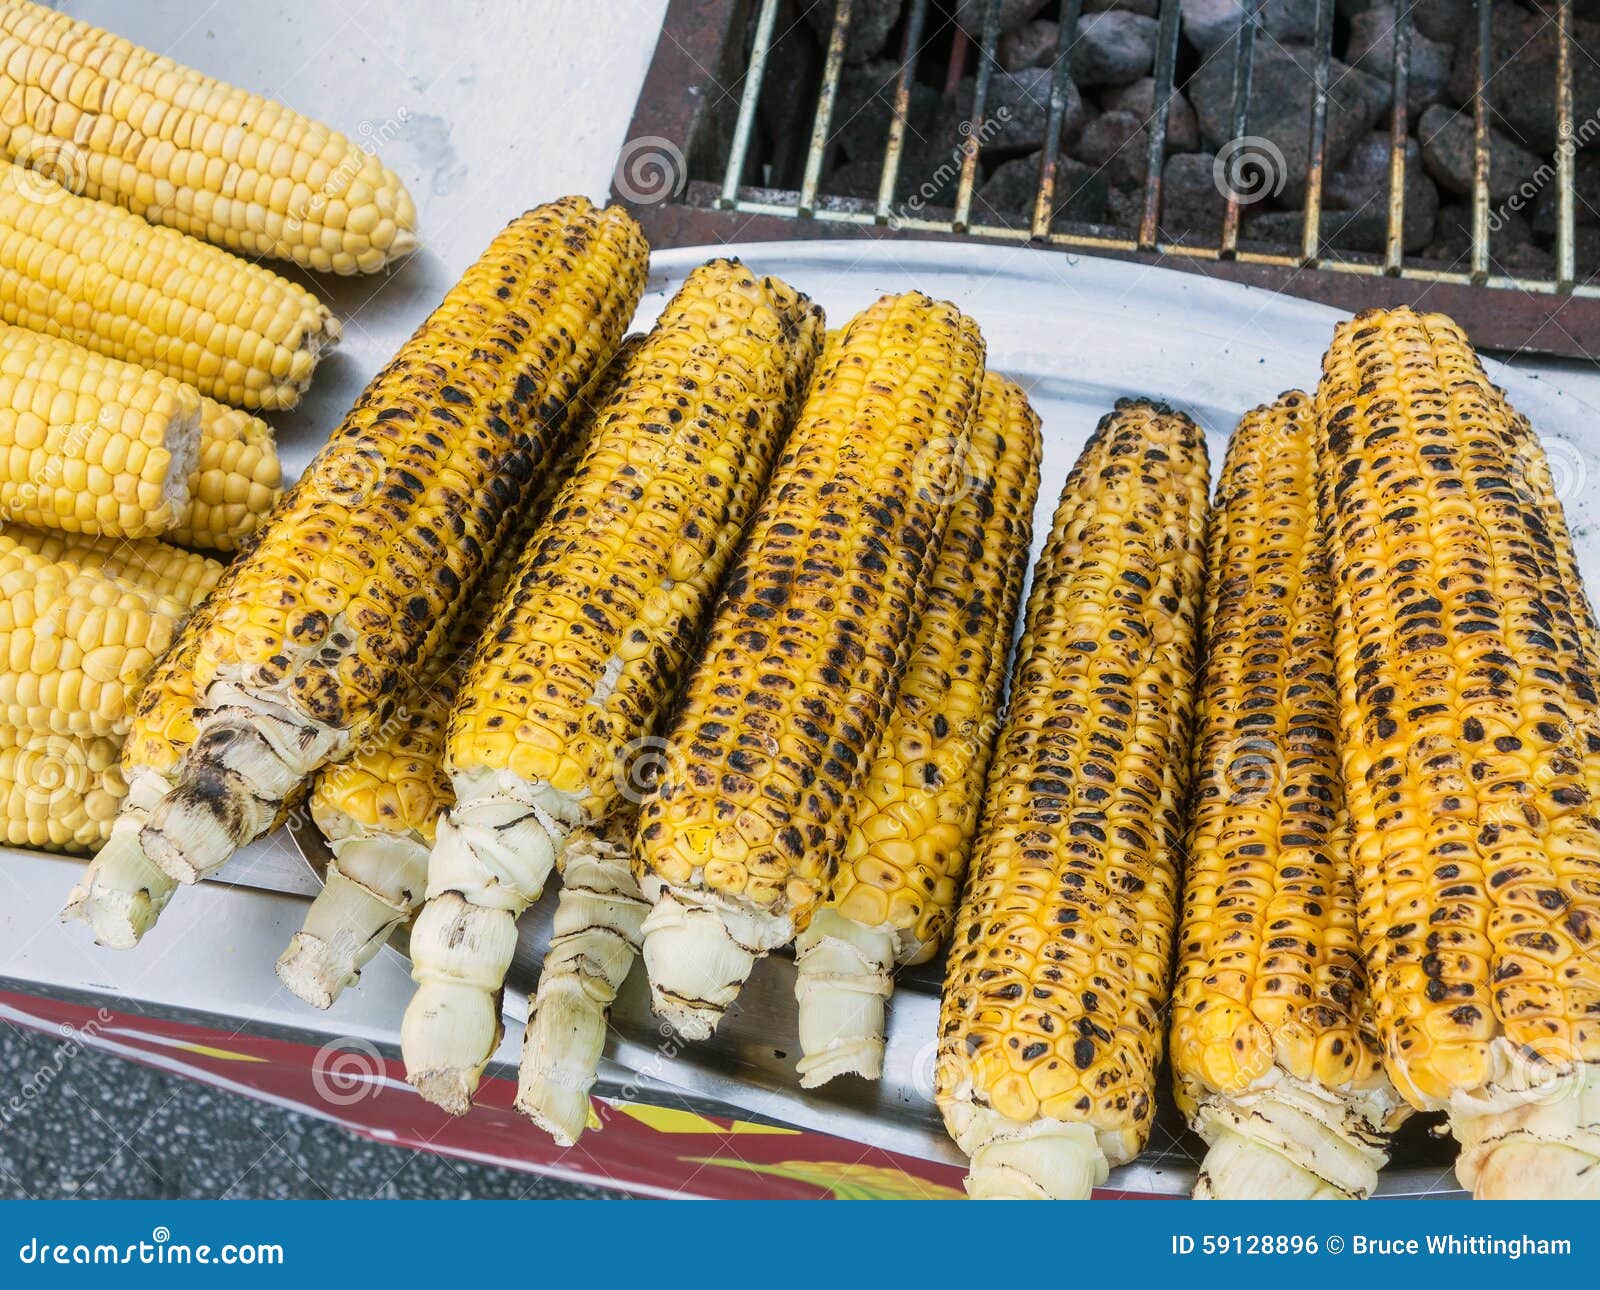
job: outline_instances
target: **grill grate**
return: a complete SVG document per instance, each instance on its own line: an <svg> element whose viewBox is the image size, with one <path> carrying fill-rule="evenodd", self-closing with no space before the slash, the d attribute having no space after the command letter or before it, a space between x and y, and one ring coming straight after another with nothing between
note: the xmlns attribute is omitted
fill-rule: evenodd
<svg viewBox="0 0 1600 1290"><path fill-rule="evenodd" d="M708 241L753 236L907 235L970 238L1134 257L1258 283L1352 308L1368 304L1425 303L1460 316L1480 345L1585 356L1600 348L1600 284L1577 273L1572 0L1545 0L1554 27L1555 148L1544 166L1554 198L1554 242L1548 264L1520 270L1514 258L1498 261L1491 187L1496 140L1494 8L1515 0L1475 0L1475 66L1471 89L1470 247L1451 262L1406 253L1408 167L1416 165L1417 143L1406 108L1412 68L1413 0L1396 0L1389 90L1387 211L1381 250L1367 254L1330 245L1329 223L1350 212L1326 209L1330 97L1334 92L1335 0L1318 0L1309 56L1310 85L1304 168L1296 177L1300 235L1263 241L1244 218L1251 199L1238 184L1222 184L1221 222L1212 230L1170 236L1162 225L1163 172L1174 98L1181 90L1180 1L1161 0L1155 35L1152 106L1145 133L1143 179L1125 223L1073 223L1063 214L1067 203L1062 126L1074 95L1068 56L1079 36L1084 0L1051 0L1041 15L1059 23L1031 208L1010 219L981 199L979 191L1001 35L1002 0L966 0L983 14L981 34L967 35L954 21L949 0L907 0L898 21L897 66L884 87L875 199L838 190L828 165L848 120L839 119L852 21L864 0L835 0L819 73L785 115L796 138L773 145L760 128L777 67L789 62L780 42L806 0L672 0L657 60L630 133L670 139L688 161L660 209L646 200L645 221L654 236ZM936 207L904 199L915 92L942 85L946 103L963 75L971 79L952 191ZM1262 0L1242 0L1237 30L1218 58L1232 59L1230 139L1215 151L1219 159L1251 140L1252 82L1262 44ZM662 78L673 66L721 69L698 77L692 107ZM946 67L926 66L947 48ZM708 48L721 18L719 48Z"/></svg>

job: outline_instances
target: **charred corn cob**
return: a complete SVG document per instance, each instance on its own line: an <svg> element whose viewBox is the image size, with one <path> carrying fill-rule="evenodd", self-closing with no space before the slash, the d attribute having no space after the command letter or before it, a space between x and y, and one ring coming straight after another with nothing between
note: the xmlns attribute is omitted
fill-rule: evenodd
<svg viewBox="0 0 1600 1290"><path fill-rule="evenodd" d="M415 209L403 185L378 158L342 135L275 102L212 79L103 30L26 0L5 0L0 15L0 156L65 181L76 191L240 252L288 259L310 269L340 273L373 272L415 249Z"/></svg>
<svg viewBox="0 0 1600 1290"><path fill-rule="evenodd" d="M79 196L39 174L10 167L0 182L0 319L184 381L206 395L241 408L275 410L297 406L322 353L337 341L340 329L329 310L309 291L254 263L113 206Z"/></svg>
<svg viewBox="0 0 1600 1290"><path fill-rule="evenodd" d="M660 787L643 803L635 857L642 888L652 904L643 947L656 1012L691 1040L708 1036L760 956L794 939L825 894L852 805L882 734L952 508L950 493L968 445L983 372L983 343L975 324L952 307L915 294L884 298L850 322L822 379L813 386L716 613L708 641L669 739Z"/></svg>
<svg viewBox="0 0 1600 1290"><path fill-rule="evenodd" d="M484 582L389 717L349 760L317 771L310 796L310 814L332 850L322 892L313 901L303 925L277 963L277 975L300 999L327 1009L394 931L421 904L437 820L453 801L442 759L449 714L488 616L495 610L524 548L568 474L589 427L587 422L521 509L522 513ZM638 338L631 336L582 398L588 410L603 402L623 363L637 348Z"/></svg>
<svg viewBox="0 0 1600 1290"><path fill-rule="evenodd" d="M1319 503L1333 558L1346 785L1363 784L1371 797L1371 836L1357 852L1361 931L1387 1070L1399 1091L1417 1108L1445 1110L1463 1149L1457 1172L1482 1196L1595 1196L1599 1151L1600 967L1594 944L1600 925L1600 822L1592 797L1593 674L1583 664L1579 589L1567 582L1519 465L1517 426L1457 329L1406 309L1367 312L1337 328L1318 389Z"/></svg>
<svg viewBox="0 0 1600 1290"><path fill-rule="evenodd" d="M77 736L121 736L127 732L132 702L157 658L169 647L190 605L185 600L151 589L165 580L141 569L141 580L119 576L112 565L76 562L70 549L53 558L31 549L26 531L10 529L0 532L0 653L0 722L17 728ZM174 550L169 553L180 560L187 555Z"/></svg>
<svg viewBox="0 0 1600 1290"><path fill-rule="evenodd" d="M86 571L103 573L122 582L132 584L154 595L177 602L184 610L193 610L214 590L224 572L224 566L214 559L151 539L131 540L68 534L22 526L8 526L3 536L52 565L71 565Z"/></svg>
<svg viewBox="0 0 1600 1290"><path fill-rule="evenodd" d="M625 797L627 758L650 740L734 545L762 487L821 341L821 312L785 285L728 261L713 261L692 273L628 364L550 518L528 551L490 625L452 716L444 758L456 802L440 823L428 870L427 900L410 938L416 992L403 1019L402 1046L410 1080L427 1098L462 1113L500 1036L499 995L514 945L516 919L540 893L561 848L575 827L601 824Z"/></svg>
<svg viewBox="0 0 1600 1290"><path fill-rule="evenodd" d="M531 211L511 224L368 389L241 559L191 634L199 639L188 679L201 708L195 739L139 833L139 844L168 874L191 882L218 866L240 845L263 832L314 769L349 752L389 712L401 680L447 631L460 598L491 558L535 471L561 438L574 393L616 342L642 288L646 251L637 227L626 215L571 198Z"/></svg>
<svg viewBox="0 0 1600 1290"><path fill-rule="evenodd" d="M199 452L200 394L180 382L58 340L13 327L0 327L0 520L80 532L129 537L161 536L176 526L187 505L190 474Z"/></svg>
<svg viewBox="0 0 1600 1290"><path fill-rule="evenodd" d="M273 433L265 421L247 413L203 397L198 457L189 480L189 502L176 527L162 536L164 540L186 546L233 553L261 525L282 494L282 474Z"/></svg>
<svg viewBox="0 0 1600 1290"><path fill-rule="evenodd" d="M1210 1146L1195 1195L1219 1198L1338 1198L1370 1195L1386 1157L1385 1134L1399 1118L1401 1103L1382 1071L1357 936L1351 829L1337 759L1339 711L1333 660L1333 599L1325 546L1317 533L1313 401L1297 390L1247 414L1233 435L1211 522L1205 670L1197 710L1193 802L1189 821L1184 904L1172 1005L1171 1058L1179 1107Z"/></svg>
<svg viewBox="0 0 1600 1290"><path fill-rule="evenodd" d="M557 860L562 887L535 997L530 1000L515 1106L562 1144L570 1147L588 1124L591 1089L597 1077L609 1009L638 956L647 906L631 868L631 845L637 815L630 802L614 814L603 831L583 826L574 832Z"/></svg>
<svg viewBox="0 0 1600 1290"><path fill-rule="evenodd" d="M959 490L888 728L863 788L828 900L796 940L801 1083L810 1088L852 1071L875 1080L882 1072L884 1009L895 963L924 963L943 945L958 898L999 720L999 707L1029 548L1041 450L1038 418L1020 387L991 371L984 380L974 433Z"/></svg>
<svg viewBox="0 0 1600 1290"><path fill-rule="evenodd" d="M76 853L92 852L105 841L124 789L118 769L118 741L108 738L80 738L0 726L0 844Z"/></svg>
<svg viewBox="0 0 1600 1290"><path fill-rule="evenodd" d="M1150 402L1124 399L1100 424L1067 481L1034 576L1008 711L988 780L985 811L951 951L942 1005L935 1095L951 1134L972 1160L967 1189L974 1196L1080 1198L1143 1147L1153 1114L1177 893L1199 607L1203 589L1208 474L1203 436L1187 417Z"/></svg>

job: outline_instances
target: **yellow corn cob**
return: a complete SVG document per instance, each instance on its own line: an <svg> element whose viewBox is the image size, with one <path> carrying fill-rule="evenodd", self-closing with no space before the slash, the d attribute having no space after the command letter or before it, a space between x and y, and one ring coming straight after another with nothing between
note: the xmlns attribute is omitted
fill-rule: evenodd
<svg viewBox="0 0 1600 1290"><path fill-rule="evenodd" d="M0 319L175 378L212 397L242 408L276 410L296 407L323 352L337 341L340 330L330 311L309 291L262 267L172 229L156 226L119 208L78 196L40 174L10 166L0 180Z"/></svg>
<svg viewBox="0 0 1600 1290"><path fill-rule="evenodd" d="M1463 1151L1457 1170L1479 1196L1596 1196L1600 1138L1600 958L1600 821L1592 797L1593 668L1583 662L1579 589L1566 581L1518 453L1522 433L1457 329L1405 309L1367 312L1336 329L1318 392L1320 510L1329 535L1339 612L1336 642L1344 720L1346 784L1362 781L1371 794L1373 835L1357 853L1361 928L1387 1070L1400 1092L1419 1109L1446 1109Z"/></svg>
<svg viewBox="0 0 1600 1290"><path fill-rule="evenodd" d="M882 1070L884 1009L895 963L924 963L943 945L957 903L994 740L1018 600L1027 564L1041 450L1039 420L1019 387L992 371L985 378L964 475L889 725L861 793L827 902L796 940L802 1086L813 1087L846 1072L879 1079Z"/></svg>
<svg viewBox="0 0 1600 1290"><path fill-rule="evenodd" d="M0 520L77 532L129 537L161 536L176 526L187 505L189 475L198 456L200 395L182 382L19 328L0 326Z"/></svg>
<svg viewBox="0 0 1600 1290"><path fill-rule="evenodd" d="M499 994L514 944L516 918L538 896L571 829L601 824L624 797L627 757L651 738L728 559L762 488L822 339L820 311L784 284L720 259L692 273L634 356L594 428L584 454L491 622L452 715L445 760L456 801L439 827L428 870L427 900L410 938L416 992L401 1028L409 1079L426 1097L462 1113L500 1036Z"/></svg>
<svg viewBox="0 0 1600 1290"><path fill-rule="evenodd" d="M535 473L549 467L585 381L616 347L642 290L648 252L635 222L620 210L601 211L582 198L567 198L526 213L507 227L365 392L254 540L202 628L192 683L204 712L171 792L152 810L139 838L151 859L179 881L198 881L271 823L288 795L322 765L346 757L391 711L402 682L433 651L502 541Z"/></svg>
<svg viewBox="0 0 1600 1290"><path fill-rule="evenodd" d="M7 526L3 535L50 564L72 564L83 570L102 573L178 603L185 610L193 610L213 591L224 572L224 566L214 559L152 539L122 539L68 534L19 526Z"/></svg>
<svg viewBox="0 0 1600 1290"><path fill-rule="evenodd" d="M70 894L62 919L88 922L98 943L113 948L132 948L160 916L179 884L147 858L138 837L151 809L169 792L181 759L195 742L197 707L192 677L201 631L216 609L217 599L200 606L190 623L191 630L159 660L137 700L120 761L125 794L106 840ZM224 597L238 570L237 564L225 572L215 595Z"/></svg>
<svg viewBox="0 0 1600 1290"><path fill-rule="evenodd" d="M915 293L882 299L850 322L822 379L813 386L722 600L668 744L660 788L643 804L635 859L643 890L652 903L643 946L656 1011L688 1039L707 1037L760 956L790 941L809 921L834 868L852 803L881 737L950 514L952 481L966 453L983 373L983 343L975 324L953 307Z"/></svg>
<svg viewBox="0 0 1600 1290"><path fill-rule="evenodd" d="M1199 606L1203 591L1207 469L1204 437L1187 417L1146 401L1124 400L1100 424L1068 479L1034 577L1008 712L988 779L986 806L947 968L935 1094L951 1134L973 1162L967 1188L974 1197L1082 1197L1143 1147L1151 1123L1174 928Z"/></svg>
<svg viewBox="0 0 1600 1290"><path fill-rule="evenodd" d="M189 604L101 567L43 556L28 547L23 530L0 531L0 663L0 722L17 728L82 736L121 736L127 732L131 704L155 660L170 646Z"/></svg>
<svg viewBox="0 0 1600 1290"><path fill-rule="evenodd" d="M303 1000L322 1009L330 1006L401 923L421 904L437 819L454 801L442 761L449 714L486 621L497 606L530 534L538 527L570 471L590 427L587 420L523 506L515 529L503 544L490 571L458 617L448 636L405 690L394 711L347 761L323 767L316 775L310 797L310 814L332 850L322 891L312 903L303 925L276 964L279 979ZM631 336L581 397L585 410L602 404L640 340Z"/></svg>
<svg viewBox="0 0 1600 1290"><path fill-rule="evenodd" d="M282 494L282 473L272 430L263 419L203 397L198 458L189 481L189 504L175 528L162 536L172 543L222 552L234 552L261 525Z"/></svg>
<svg viewBox="0 0 1600 1290"><path fill-rule="evenodd" d="M1195 779L1188 834L1184 911L1173 992L1171 1058L1179 1107L1210 1145L1196 1195L1215 1198L1328 1198L1368 1196L1386 1159L1385 1134L1399 1118L1400 1101L1382 1071L1357 936L1350 822L1340 781L1338 750L1339 709L1333 662L1333 598L1325 548L1317 532L1313 401L1299 390L1246 414L1232 437L1211 523L1205 671L1196 714Z"/></svg>
<svg viewBox="0 0 1600 1290"><path fill-rule="evenodd" d="M95 27L26 0L5 0L0 12L0 155L66 181L74 190L237 251L292 260L309 269L339 273L372 272L415 249L415 210L405 187L376 157L344 136L277 103L220 82Z"/></svg>
<svg viewBox="0 0 1600 1290"><path fill-rule="evenodd" d="M125 790L117 764L119 743L111 738L80 738L0 726L0 844L73 853L91 853L104 842Z"/></svg>

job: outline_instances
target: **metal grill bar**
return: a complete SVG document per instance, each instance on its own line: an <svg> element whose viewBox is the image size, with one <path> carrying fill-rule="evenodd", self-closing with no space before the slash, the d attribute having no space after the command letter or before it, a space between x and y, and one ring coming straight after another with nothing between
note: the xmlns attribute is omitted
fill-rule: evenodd
<svg viewBox="0 0 1600 1290"><path fill-rule="evenodd" d="M1260 0L1250 0L1240 13L1232 75L1232 117L1230 138L1244 139L1248 131L1248 108L1252 87L1255 37L1259 22ZM1221 258L1230 259L1236 255L1241 209L1237 186L1231 183L1226 186L1226 203L1220 249Z"/></svg>
<svg viewBox="0 0 1600 1290"><path fill-rule="evenodd" d="M733 139L730 149L719 204L723 209L736 207L740 182L745 166L753 133L761 89L764 81L780 0L763 0L759 16Z"/></svg>
<svg viewBox="0 0 1600 1290"><path fill-rule="evenodd" d="M1393 38L1393 71L1392 76L1389 181L1389 208L1384 267L1386 273L1397 277L1403 268L1406 185L1406 155L1408 139L1407 105L1412 23L1412 0L1398 0Z"/></svg>
<svg viewBox="0 0 1600 1290"><path fill-rule="evenodd" d="M838 0L830 35L821 88L797 206L797 214L803 217L814 214L822 166L830 135L831 124L844 62L850 27L853 0Z"/></svg>
<svg viewBox="0 0 1600 1290"><path fill-rule="evenodd" d="M1570 291L1575 279L1575 142L1573 132L1573 93L1571 53L1571 0L1557 0L1557 61L1556 76L1557 98L1557 139L1556 156L1558 213L1556 251L1556 271L1559 291Z"/></svg>
<svg viewBox="0 0 1600 1290"><path fill-rule="evenodd" d="M1058 30L1052 78L1050 103L1041 160L1040 175L1032 219L1031 236L1041 240L1048 235L1054 215L1054 200L1056 173L1060 154L1060 138L1065 116L1067 86L1069 82L1070 50L1076 38L1083 0L1066 0Z"/></svg>
<svg viewBox="0 0 1600 1290"><path fill-rule="evenodd" d="M1313 92L1309 127L1307 183L1304 207L1300 264L1306 267L1319 266L1320 231L1329 85L1333 38L1334 0L1319 0L1317 12L1316 52L1313 71Z"/></svg>
<svg viewBox="0 0 1600 1290"><path fill-rule="evenodd" d="M1162 0L1159 23L1153 101L1153 118L1150 124L1146 165L1146 184L1137 241L1140 250L1154 250L1157 244L1166 140L1170 125L1171 101L1175 83L1180 10L1178 0Z"/></svg>
<svg viewBox="0 0 1600 1290"><path fill-rule="evenodd" d="M964 233L969 229L973 190L975 185L988 96L993 70L997 63L996 53L1000 30L1001 0L988 0L978 59L977 75L971 117L963 124L966 132L962 147L963 155L955 207L951 228L953 232Z"/></svg>
<svg viewBox="0 0 1600 1290"><path fill-rule="evenodd" d="M1489 87L1491 78L1492 0L1475 0L1478 30L1474 93L1474 170L1472 200L1472 243L1470 280L1476 284L1483 284L1488 278L1489 248L1489 185L1491 172Z"/></svg>
<svg viewBox="0 0 1600 1290"><path fill-rule="evenodd" d="M916 63L921 47L929 0L913 0L904 42L895 99L894 112L888 136L875 216L876 223L886 224L890 221L909 119L911 95Z"/></svg>
<svg viewBox="0 0 1600 1290"><path fill-rule="evenodd" d="M1472 250L1465 270L1405 260L1407 107L1414 0L1398 0L1392 76L1387 225L1382 256L1366 258L1322 254L1321 229L1333 48L1334 0L1318 0L1302 233L1298 250L1240 250L1240 201L1230 192L1217 246L1164 241L1160 234L1162 174L1176 80L1181 11L1177 0L1161 0L1142 207L1137 229L1122 233L1103 228L1056 229L1054 223L1072 46L1080 25L1083 0L1062 0L1048 115L1035 194L1025 227L971 217L999 37L1001 0L986 0L982 36L976 43L956 31L945 81L947 94L971 74L973 102L960 150L961 171L952 212L895 211L894 195L904 167L918 57L929 37L931 0L912 0L907 7L901 57L875 202L866 210L819 197L851 23L852 0L837 0L801 187L793 202L744 188L763 83L771 64L779 0L761 0L731 145L715 204L725 209L842 225L891 224L913 232L970 234L1001 241L1123 253L1153 253L1195 260L1294 269L1313 267L1350 276L1393 276L1423 283L1515 289L1534 295L1570 294L1581 299L1600 299L1600 282L1575 281L1575 161L1571 0L1556 0L1557 210L1556 271L1549 280L1491 272L1492 76L1492 0L1476 0L1478 53L1473 96ZM1232 128L1236 139L1248 128L1250 94L1262 0L1247 0L1234 51Z"/></svg>

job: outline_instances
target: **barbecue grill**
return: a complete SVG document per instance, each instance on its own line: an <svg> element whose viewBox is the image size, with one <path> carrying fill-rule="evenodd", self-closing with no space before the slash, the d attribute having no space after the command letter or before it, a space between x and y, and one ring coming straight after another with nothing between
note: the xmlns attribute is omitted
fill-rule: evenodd
<svg viewBox="0 0 1600 1290"><path fill-rule="evenodd" d="M1586 357L1600 345L1600 281L1578 255L1582 207L1575 182L1578 148L1600 130L1600 123L1575 120L1574 75L1592 61L1575 38L1572 0L1546 0L1554 119L1538 132L1556 140L1520 196L1491 202L1497 159L1515 132L1496 107L1497 79L1510 61L1537 51L1495 48L1495 8L1516 9L1509 0L1477 0L1455 57L1471 61L1470 98L1458 111L1470 120L1470 244L1447 260L1406 253L1407 191L1416 148L1408 106L1416 0L1396 0L1387 91L1388 180L1380 246L1368 254L1333 246L1343 215L1328 208L1330 112L1348 70L1334 58L1336 0L1316 0L1303 145L1281 151L1252 133L1252 77L1272 38L1263 29L1264 0L1241 0L1233 37L1207 60L1225 60L1232 88L1225 140L1214 139L1220 214L1213 227L1174 237L1163 228L1163 175L1174 101L1184 81L1181 0L1160 0L1141 181L1116 219L1074 220L1061 130L1076 96L1068 68L1085 14L1083 0L1052 0L1041 15L1059 21L1031 202L1016 218L984 201L981 183L999 65L1003 0L968 0L962 7L984 14L979 32L959 27L951 0L907 0L883 55L897 64L878 95L858 113L840 101L853 25L866 0L816 0L832 14L827 23L799 21L806 0L673 0L618 168L613 196L633 206L657 244L843 235L939 237L1028 244L1145 260L1289 292L1350 309L1409 302L1458 316L1481 346ZM936 88L948 104L961 77L969 80L948 182L934 200L922 200L926 176L907 173L918 129L912 104ZM1536 264L1508 254L1507 217L1536 195L1554 218L1553 246ZM1298 237L1281 218L1266 238L1251 228L1253 167L1276 167L1276 185L1297 194ZM845 131L879 136L872 167L852 156L850 186L829 164ZM819 66L795 72L797 43L809 25L824 33ZM788 102L776 139L757 122L777 98Z"/></svg>

